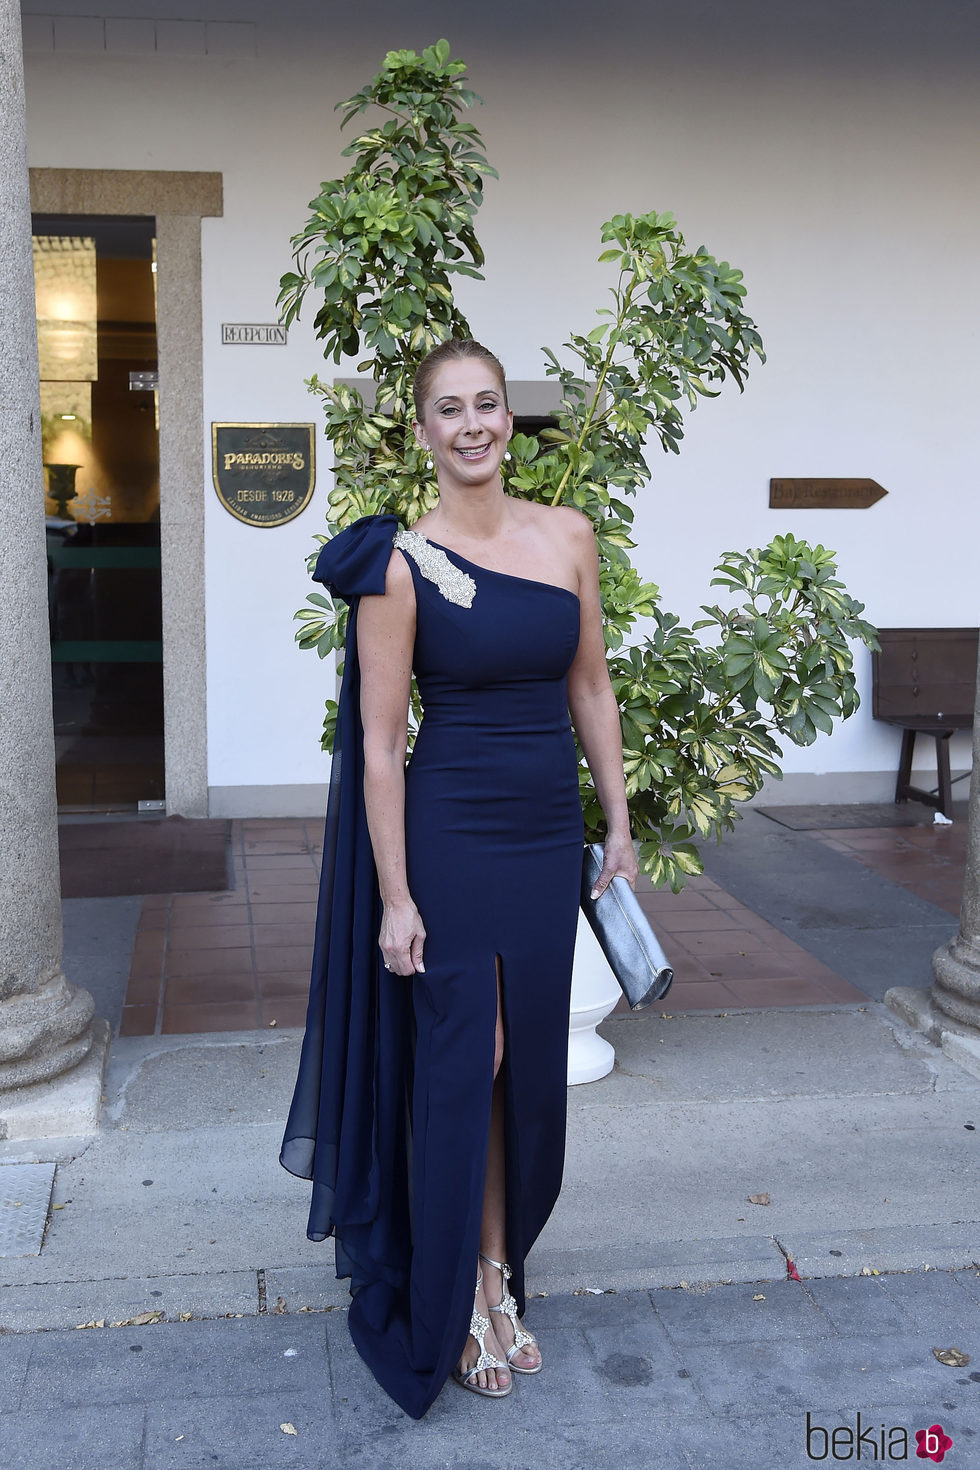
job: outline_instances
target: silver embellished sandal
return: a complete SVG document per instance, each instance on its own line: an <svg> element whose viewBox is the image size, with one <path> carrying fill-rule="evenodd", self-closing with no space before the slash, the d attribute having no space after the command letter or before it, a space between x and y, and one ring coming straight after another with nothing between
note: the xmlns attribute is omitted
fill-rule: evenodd
<svg viewBox="0 0 980 1470"><path fill-rule="evenodd" d="M505 1387L486 1387L470 1380L480 1372L489 1368L510 1370L509 1364L498 1359L485 1348L485 1337L491 1326L490 1319L477 1312L474 1307L470 1322L469 1331L480 1347L480 1354L475 1364L469 1370L463 1370L458 1366L453 1369L452 1377L460 1386L480 1395L491 1397L504 1397L511 1393L513 1386L513 1376ZM477 1292L483 1280L482 1269L478 1276L476 1287Z"/></svg>
<svg viewBox="0 0 980 1470"><path fill-rule="evenodd" d="M514 1344L506 1350L507 1365L513 1373L532 1375L540 1372L543 1365L541 1359L534 1367L527 1367L513 1361L516 1354L529 1346L538 1347L535 1337L523 1328L518 1318L516 1301L507 1288L507 1284L513 1273L508 1263L496 1261L480 1252L480 1259L497 1269L501 1272L503 1295L501 1302L495 1306L488 1304L488 1311L502 1313L509 1317L514 1333Z"/></svg>

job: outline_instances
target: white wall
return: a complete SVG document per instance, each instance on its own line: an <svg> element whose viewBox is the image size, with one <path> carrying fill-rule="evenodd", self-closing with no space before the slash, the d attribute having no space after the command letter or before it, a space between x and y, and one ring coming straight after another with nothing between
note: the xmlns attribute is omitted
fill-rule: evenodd
<svg viewBox="0 0 980 1470"><path fill-rule="evenodd" d="M324 367L304 318L285 349L220 346L220 322L274 320L277 282L318 181L343 171L334 105L369 78L390 46L423 46L447 30L487 105L476 116L501 182L490 184L477 227L487 252L487 281L459 291L475 332L497 350L514 378L542 377L539 348L591 323L609 279L596 262L601 222L618 210L673 209L688 239L741 266L770 357L746 389L698 408L679 459L653 450L654 483L637 509L640 567L684 619L696 617L717 555L788 530L836 549L845 583L880 625L974 625L978 622L975 406L979 388L970 258L980 224L976 174L979 18L956 0L712 3L612 0L600 7L530 0L448 15L434 0L368 0L358 5L213 3L192 7L201 30L164 25L189 9L152 0L120 7L131 21L156 17L158 27L55 29L40 17L91 13L93 6L28 3L28 135L34 166L220 170L225 180L225 216L203 222L205 420L315 420L302 378ZM315 504L290 526L266 531L243 526L223 511L210 486L209 446L201 445L207 507L209 785L216 788L322 783L328 763L317 748L323 698L333 687L331 669L293 647L291 615L307 592L304 558L320 525L330 475L322 452ZM870 721L870 658L860 650L862 711L808 751L786 747L787 773L840 772L825 794L887 796L897 763L898 732ZM769 476L873 476L890 494L868 511L769 511ZM191 47L187 55L134 52L154 37ZM953 766L969 765L968 738L955 737Z"/></svg>

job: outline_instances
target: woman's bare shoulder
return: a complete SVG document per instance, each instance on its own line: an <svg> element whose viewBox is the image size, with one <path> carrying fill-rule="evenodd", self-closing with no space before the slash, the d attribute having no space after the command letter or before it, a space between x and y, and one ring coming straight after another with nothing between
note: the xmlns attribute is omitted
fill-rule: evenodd
<svg viewBox="0 0 980 1470"><path fill-rule="evenodd" d="M559 540L574 554L594 546L594 533L591 520L576 508L568 505L552 506L528 501L526 508L528 514L528 523L552 540Z"/></svg>
<svg viewBox="0 0 980 1470"><path fill-rule="evenodd" d="M412 575L407 559L398 548L392 546L386 571L384 597L395 606L414 606L414 587Z"/></svg>

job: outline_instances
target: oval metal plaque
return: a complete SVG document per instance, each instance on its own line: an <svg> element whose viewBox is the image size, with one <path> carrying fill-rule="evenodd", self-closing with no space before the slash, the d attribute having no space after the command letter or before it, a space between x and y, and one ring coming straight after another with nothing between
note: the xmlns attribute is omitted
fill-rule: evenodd
<svg viewBox="0 0 980 1470"><path fill-rule="evenodd" d="M283 525L298 516L311 501L315 483L315 424L249 423L212 423L212 464L214 485L219 499L227 511L238 520L257 527L273 527Z"/></svg>

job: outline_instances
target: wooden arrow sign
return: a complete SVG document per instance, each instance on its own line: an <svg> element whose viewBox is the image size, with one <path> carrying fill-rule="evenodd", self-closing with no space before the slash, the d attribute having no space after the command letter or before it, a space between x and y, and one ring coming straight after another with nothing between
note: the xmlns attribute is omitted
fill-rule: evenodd
<svg viewBox="0 0 980 1470"><path fill-rule="evenodd" d="M832 478L827 479L771 478L769 484L769 508L868 508L889 493L873 479Z"/></svg>

